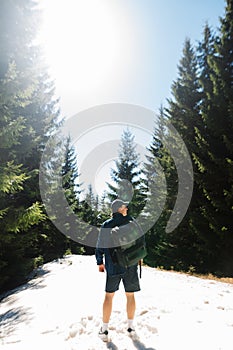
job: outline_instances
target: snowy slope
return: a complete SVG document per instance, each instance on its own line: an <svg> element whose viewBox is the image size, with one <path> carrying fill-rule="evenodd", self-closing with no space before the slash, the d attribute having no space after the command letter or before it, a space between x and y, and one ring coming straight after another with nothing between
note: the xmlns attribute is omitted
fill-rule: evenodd
<svg viewBox="0 0 233 350"><path fill-rule="evenodd" d="M121 350L184 350L204 350L233 350L233 285L198 278L174 273L160 271L143 266L141 284L141 291L135 294L137 306L135 322L138 338L133 340L126 335L126 326L125 297L123 287L117 292L114 298L113 311L110 323L110 332L111 340L107 343L103 343L97 335L101 323L102 303L104 296L105 274L98 272L94 256L71 256L59 261L55 261L44 265L37 277L19 288L2 300L0 311L0 346L2 350L38 350L43 350L51 348L58 350L100 350L104 349Z"/></svg>

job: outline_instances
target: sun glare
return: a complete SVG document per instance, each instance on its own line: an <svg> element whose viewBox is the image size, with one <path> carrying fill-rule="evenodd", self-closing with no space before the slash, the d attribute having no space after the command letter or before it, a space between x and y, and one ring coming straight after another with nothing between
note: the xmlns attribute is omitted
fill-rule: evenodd
<svg viewBox="0 0 233 350"><path fill-rule="evenodd" d="M41 31L41 39L45 54L46 61L50 68L50 72L53 78L55 78L58 89L65 86L66 90L78 94L92 93L100 89L109 88L110 85L117 82L119 75L124 75L123 71L127 65L127 52L130 52L130 44L131 40L127 38L127 29L128 21L121 14L115 1L97 0L43 0L41 3L43 11L43 23Z"/></svg>

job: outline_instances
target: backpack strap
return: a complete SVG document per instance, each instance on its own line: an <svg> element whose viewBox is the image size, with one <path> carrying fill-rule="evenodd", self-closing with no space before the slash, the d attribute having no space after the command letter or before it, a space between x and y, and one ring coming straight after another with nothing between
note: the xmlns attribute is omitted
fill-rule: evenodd
<svg viewBox="0 0 233 350"><path fill-rule="evenodd" d="M141 280L142 272L142 261L140 258L139 263L139 276Z"/></svg>

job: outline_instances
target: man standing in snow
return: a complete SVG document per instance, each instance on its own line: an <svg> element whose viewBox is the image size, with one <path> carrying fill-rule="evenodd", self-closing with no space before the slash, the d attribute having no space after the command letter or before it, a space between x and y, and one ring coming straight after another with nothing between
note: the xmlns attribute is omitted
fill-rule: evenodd
<svg viewBox="0 0 233 350"><path fill-rule="evenodd" d="M136 306L134 292L140 291L140 287L137 269L138 268L137 264L126 268L114 263L111 256L111 250L110 245L106 244L108 239L110 243L110 232L112 228L128 224L133 219L127 214L128 208L128 204L119 199L115 199L112 203L111 207L112 211L112 218L104 222L101 228L97 244L96 252L95 252L97 264L100 272L104 272L106 269L106 275L105 298L103 304L103 323L99 333L100 337L104 340L107 340L108 336L108 326L112 310L112 303L115 292L119 289L120 282L122 281L124 286L127 302L126 306L128 321L128 326L127 330L128 334L132 336L135 332L133 324ZM101 246L101 242L103 243L104 240L103 249Z"/></svg>

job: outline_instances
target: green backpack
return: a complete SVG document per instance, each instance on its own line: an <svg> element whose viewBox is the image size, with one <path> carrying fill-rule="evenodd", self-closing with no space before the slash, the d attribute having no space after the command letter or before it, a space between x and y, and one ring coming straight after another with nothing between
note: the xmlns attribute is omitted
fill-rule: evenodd
<svg viewBox="0 0 233 350"><path fill-rule="evenodd" d="M113 263L117 263L117 264L126 268L136 264L147 255L146 245L145 240L145 236L142 232L138 224L137 224L135 220L128 222L128 224L114 227L111 231L111 237L113 244L113 248L110 249L110 253Z"/></svg>

